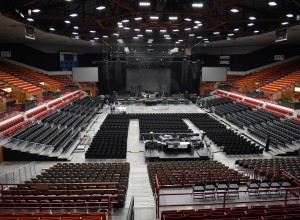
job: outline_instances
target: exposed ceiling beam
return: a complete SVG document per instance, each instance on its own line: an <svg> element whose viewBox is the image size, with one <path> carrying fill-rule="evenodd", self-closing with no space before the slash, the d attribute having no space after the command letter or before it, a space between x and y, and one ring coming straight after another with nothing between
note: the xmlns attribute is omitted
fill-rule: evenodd
<svg viewBox="0 0 300 220"><path fill-rule="evenodd" d="M300 1L298 0L291 0L297 5L300 9Z"/></svg>
<svg viewBox="0 0 300 220"><path fill-rule="evenodd" d="M110 1L125 9L131 12L135 12L136 10L127 4L122 1L118 0L112 0Z"/></svg>

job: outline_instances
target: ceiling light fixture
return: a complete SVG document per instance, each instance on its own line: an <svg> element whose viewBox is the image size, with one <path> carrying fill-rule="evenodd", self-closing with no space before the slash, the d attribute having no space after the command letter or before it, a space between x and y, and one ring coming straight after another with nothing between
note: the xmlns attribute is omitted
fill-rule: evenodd
<svg viewBox="0 0 300 220"><path fill-rule="evenodd" d="M104 10L106 7L103 5L96 7L97 10Z"/></svg>
<svg viewBox="0 0 300 220"><path fill-rule="evenodd" d="M282 22L281 25L288 25L290 23L288 22Z"/></svg>
<svg viewBox="0 0 300 220"><path fill-rule="evenodd" d="M193 20L190 18L186 18L183 20L188 21L189 21L189 22Z"/></svg>
<svg viewBox="0 0 300 220"><path fill-rule="evenodd" d="M183 42L183 40L181 39L179 39L178 42Z"/></svg>
<svg viewBox="0 0 300 220"><path fill-rule="evenodd" d="M164 39L168 40L171 40L171 37L167 37Z"/></svg>
<svg viewBox="0 0 300 220"><path fill-rule="evenodd" d="M139 20L142 20L142 17L137 17L133 19L137 21Z"/></svg>
<svg viewBox="0 0 300 220"><path fill-rule="evenodd" d="M136 36L140 37L144 37L143 36L142 34L140 34Z"/></svg>
<svg viewBox="0 0 300 220"><path fill-rule="evenodd" d="M55 31L55 28L51 28L53 27L49 28L50 31Z"/></svg>
<svg viewBox="0 0 300 220"><path fill-rule="evenodd" d="M214 35L219 35L221 33L219 32L213 32Z"/></svg>
<svg viewBox="0 0 300 220"><path fill-rule="evenodd" d="M72 17L77 17L79 15L77 13L73 13L68 16Z"/></svg>
<svg viewBox="0 0 300 220"><path fill-rule="evenodd" d="M148 33L151 33L153 31L150 29L146 29L147 34Z"/></svg>
<svg viewBox="0 0 300 220"><path fill-rule="evenodd" d="M103 38L108 38L108 36L107 35L103 35Z"/></svg>
<svg viewBox="0 0 300 220"><path fill-rule="evenodd" d="M189 37L194 37L196 35L192 34L189 34Z"/></svg>
<svg viewBox="0 0 300 220"><path fill-rule="evenodd" d="M199 24L201 24L201 21L197 20L195 21L194 22L194 23Z"/></svg>
<svg viewBox="0 0 300 220"><path fill-rule="evenodd" d="M192 30L190 29L192 28L186 28L183 30L188 31Z"/></svg>
<svg viewBox="0 0 300 220"><path fill-rule="evenodd" d="M79 27L77 26L72 27L75 29L79 29Z"/></svg>
<svg viewBox="0 0 300 220"><path fill-rule="evenodd" d="M278 4L274 1L270 1L267 3L271 6L276 6Z"/></svg>
<svg viewBox="0 0 300 220"><path fill-rule="evenodd" d="M290 18L294 17L294 15L290 13L286 15L289 19Z"/></svg>
<svg viewBox="0 0 300 220"><path fill-rule="evenodd" d="M234 30L235 32L239 31L239 28L235 28Z"/></svg>
<svg viewBox="0 0 300 220"><path fill-rule="evenodd" d="M144 7L148 7L152 4L150 2L146 1L141 1L140 3L139 1L139 6Z"/></svg>
<svg viewBox="0 0 300 220"><path fill-rule="evenodd" d="M117 33L113 33L114 36L119 36L119 34Z"/></svg>
<svg viewBox="0 0 300 220"><path fill-rule="evenodd" d="M254 33L259 33L259 30L254 30Z"/></svg>
<svg viewBox="0 0 300 220"><path fill-rule="evenodd" d="M95 30L91 30L88 32L92 33L96 33L96 31Z"/></svg>
<svg viewBox="0 0 300 220"><path fill-rule="evenodd" d="M200 36L197 36L197 39L202 39L204 37Z"/></svg>
<svg viewBox="0 0 300 220"><path fill-rule="evenodd" d="M138 37L134 36L133 38L134 40L138 40Z"/></svg>
<svg viewBox="0 0 300 220"><path fill-rule="evenodd" d="M33 22L35 20L32 18L27 18L28 21Z"/></svg>
<svg viewBox="0 0 300 220"><path fill-rule="evenodd" d="M141 30L139 29L134 29L134 31L139 32Z"/></svg>
<svg viewBox="0 0 300 220"><path fill-rule="evenodd" d="M40 11L40 9L33 9L32 12L35 13L39 13Z"/></svg>
<svg viewBox="0 0 300 220"><path fill-rule="evenodd" d="M198 26L197 25L192 28L197 29L198 29Z"/></svg>
<svg viewBox="0 0 300 220"><path fill-rule="evenodd" d="M234 8L233 7L230 11L233 13L238 13L240 11L238 9Z"/></svg>
<svg viewBox="0 0 300 220"><path fill-rule="evenodd" d="M166 33L167 31L163 29L161 29L160 32L162 33Z"/></svg>
<svg viewBox="0 0 300 220"><path fill-rule="evenodd" d="M232 33L230 33L226 36L234 36L234 34Z"/></svg>
<svg viewBox="0 0 300 220"><path fill-rule="evenodd" d="M22 12L21 14L20 12L20 15L23 19L25 17Z"/></svg>
<svg viewBox="0 0 300 220"><path fill-rule="evenodd" d="M176 16L169 16L169 20L177 20L179 18Z"/></svg>
<svg viewBox="0 0 300 220"><path fill-rule="evenodd" d="M256 17L252 16L250 16L249 19L252 20L256 20Z"/></svg>
<svg viewBox="0 0 300 220"><path fill-rule="evenodd" d="M248 23L247 26L253 26L255 24L253 23Z"/></svg>
<svg viewBox="0 0 300 220"><path fill-rule="evenodd" d="M98 37L94 37L94 40L99 40L99 38Z"/></svg>
<svg viewBox="0 0 300 220"><path fill-rule="evenodd" d="M131 29L129 27L125 27L122 29L129 30Z"/></svg>
<svg viewBox="0 0 300 220"><path fill-rule="evenodd" d="M72 32L73 35L78 35L78 32Z"/></svg>
<svg viewBox="0 0 300 220"><path fill-rule="evenodd" d="M179 29L174 29L171 31L175 32L179 32Z"/></svg>
<svg viewBox="0 0 300 220"><path fill-rule="evenodd" d="M68 24L72 23L68 20L63 21Z"/></svg>
<svg viewBox="0 0 300 220"><path fill-rule="evenodd" d="M170 35L164 35L164 37L170 37Z"/></svg>
<svg viewBox="0 0 300 220"><path fill-rule="evenodd" d="M153 20L158 20L160 18L157 16L150 16L150 19Z"/></svg>
<svg viewBox="0 0 300 220"><path fill-rule="evenodd" d="M202 8L203 7L203 3L201 2L194 2L193 4L192 2L192 7L195 8Z"/></svg>
<svg viewBox="0 0 300 220"><path fill-rule="evenodd" d="M126 23L130 21L128 19L124 19L123 21L122 19L122 23Z"/></svg>

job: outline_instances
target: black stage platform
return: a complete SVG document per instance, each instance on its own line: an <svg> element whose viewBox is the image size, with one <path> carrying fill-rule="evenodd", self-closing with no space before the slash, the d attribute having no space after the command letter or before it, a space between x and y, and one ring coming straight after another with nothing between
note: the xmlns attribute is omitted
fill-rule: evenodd
<svg viewBox="0 0 300 220"><path fill-rule="evenodd" d="M147 99L147 98L138 99L130 98L126 99L122 98L118 98L115 100L119 102L123 105L138 104L143 104L149 106L153 106L159 104L185 104L187 105L191 102L188 100L183 98L181 99L165 98L167 99L155 98L151 98Z"/></svg>
<svg viewBox="0 0 300 220"><path fill-rule="evenodd" d="M159 161L176 160L180 161L185 160L207 160L212 159L212 155L210 151L209 151L204 148L200 148L199 150L195 150L192 152L180 152L182 153L174 152L175 153L169 152L165 152L164 150L158 149L146 149L145 152L145 156L146 160L151 161Z"/></svg>
<svg viewBox="0 0 300 220"><path fill-rule="evenodd" d="M146 136L147 140L145 142L145 159L150 161L165 160L208 160L213 158L210 147L206 143L203 138L199 136L199 134L190 133L184 134L172 134L174 135L166 134L162 134L158 136L157 134L150 133L149 136Z"/></svg>

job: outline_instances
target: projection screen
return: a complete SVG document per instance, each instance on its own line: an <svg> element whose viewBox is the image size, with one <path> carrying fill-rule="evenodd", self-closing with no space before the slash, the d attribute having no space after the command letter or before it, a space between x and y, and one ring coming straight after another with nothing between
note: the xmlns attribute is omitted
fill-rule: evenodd
<svg viewBox="0 0 300 220"><path fill-rule="evenodd" d="M171 74L171 70L169 69L157 69L151 68L153 69L143 68L127 68L126 73L126 90L130 92L131 86L132 85L141 85L141 91L151 91L156 92L160 90L160 85L167 85L169 91L170 90Z"/></svg>
<svg viewBox="0 0 300 220"><path fill-rule="evenodd" d="M74 67L73 69L72 67L72 71L73 81L76 82L98 82L98 67Z"/></svg>
<svg viewBox="0 0 300 220"><path fill-rule="evenodd" d="M227 67L202 67L202 81L226 81L227 77Z"/></svg>

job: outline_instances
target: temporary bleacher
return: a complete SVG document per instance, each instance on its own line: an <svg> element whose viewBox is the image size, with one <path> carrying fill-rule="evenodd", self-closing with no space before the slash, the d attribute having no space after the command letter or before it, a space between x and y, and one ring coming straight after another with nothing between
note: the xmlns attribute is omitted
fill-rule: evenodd
<svg viewBox="0 0 300 220"><path fill-rule="evenodd" d="M60 106L54 105L51 109L47 109L46 106L40 107L27 113L27 117L31 117L31 119L18 124L14 127L5 126L6 130L2 132L2 136L9 136L9 137L3 146L3 152L5 160L67 160L72 152L70 151L74 144L81 130L86 129L87 125L101 107L101 98L94 98L86 97L73 103L67 104L58 111L55 109ZM82 93L80 92L75 92L73 97L69 97L69 99L76 97L78 98ZM64 104L68 102L64 102L57 105Z"/></svg>

